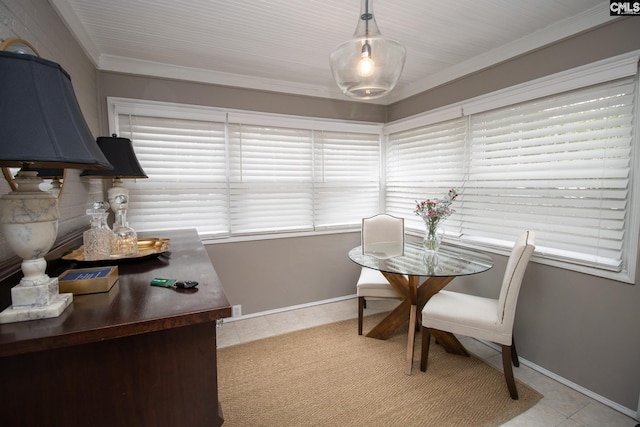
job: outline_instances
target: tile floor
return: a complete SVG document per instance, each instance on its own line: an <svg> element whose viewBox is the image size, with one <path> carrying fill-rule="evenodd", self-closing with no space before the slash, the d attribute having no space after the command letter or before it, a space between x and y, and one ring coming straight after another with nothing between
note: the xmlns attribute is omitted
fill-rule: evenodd
<svg viewBox="0 0 640 427"><path fill-rule="evenodd" d="M636 427L637 421L532 369L521 364L520 368L513 368L517 378L542 393L544 397L539 403L528 411L502 425L504 426L549 427L553 426L568 427ZM357 317L357 301L353 299L339 301L255 317L240 318L236 320L227 319L218 331L218 348L224 347L319 325ZM483 343L466 337L460 337L461 341L470 352L502 370L501 356L499 352ZM367 315L390 310L395 302L381 300L368 302ZM413 369L419 369L416 364Z"/></svg>

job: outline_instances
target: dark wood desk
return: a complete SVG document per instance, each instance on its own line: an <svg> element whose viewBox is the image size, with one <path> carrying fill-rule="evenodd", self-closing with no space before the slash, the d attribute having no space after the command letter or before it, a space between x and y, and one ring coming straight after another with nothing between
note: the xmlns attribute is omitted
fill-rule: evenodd
<svg viewBox="0 0 640 427"><path fill-rule="evenodd" d="M119 280L108 293L74 296L72 305L57 318L0 325L0 404L2 408L2 424L14 426L119 426L220 426L223 420L218 401L216 355L216 320L231 316L231 307L205 249L194 230L140 234L149 237L167 237L171 239L171 259L161 257L134 263L119 264ZM197 280L200 284L196 292L180 291L150 286L149 281L155 277Z"/></svg>

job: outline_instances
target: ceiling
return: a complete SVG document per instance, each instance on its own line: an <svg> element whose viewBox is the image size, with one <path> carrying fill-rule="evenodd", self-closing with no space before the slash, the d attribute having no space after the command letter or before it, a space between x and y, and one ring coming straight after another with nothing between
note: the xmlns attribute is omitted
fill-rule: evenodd
<svg viewBox="0 0 640 427"><path fill-rule="evenodd" d="M49 0L100 70L164 77L296 94L348 100L339 90L333 80L328 59L330 52L353 35L359 14L361 0ZM392 94L371 103L390 104L446 82L600 25L614 18L609 16L609 2L597 0L458 0L454 2L429 0L377 0L373 3L376 20L382 34L403 44L407 50L407 58L401 78Z"/></svg>

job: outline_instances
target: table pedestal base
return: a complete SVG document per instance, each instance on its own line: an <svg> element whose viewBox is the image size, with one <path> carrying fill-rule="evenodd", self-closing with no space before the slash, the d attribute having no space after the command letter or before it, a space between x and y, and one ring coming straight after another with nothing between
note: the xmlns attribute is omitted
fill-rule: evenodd
<svg viewBox="0 0 640 427"><path fill-rule="evenodd" d="M437 277L430 277L420 285L420 276L411 276L405 277L405 275L382 272L390 283L404 298L401 303L382 320L365 336L385 340L389 338L395 331L408 322L408 333L405 374L411 375L414 351L415 331L421 327L421 311L428 300L453 280L455 276ZM455 336L451 333L432 329L432 334L448 353L469 356L468 352Z"/></svg>

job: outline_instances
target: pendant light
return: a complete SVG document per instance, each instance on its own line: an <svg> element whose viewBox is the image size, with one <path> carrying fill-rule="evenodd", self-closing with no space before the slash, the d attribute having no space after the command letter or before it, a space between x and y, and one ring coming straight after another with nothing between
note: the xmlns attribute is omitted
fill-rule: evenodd
<svg viewBox="0 0 640 427"><path fill-rule="evenodd" d="M360 14L354 36L349 40L338 46L330 55L330 64L334 78L343 93L353 98L363 100L379 98L386 95L394 88L401 74L405 61L406 51L404 47L395 41L384 38L379 31L373 12L372 0L362 0Z"/></svg>

